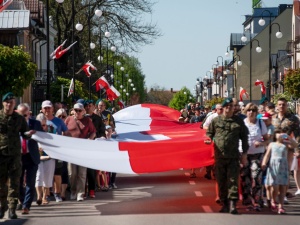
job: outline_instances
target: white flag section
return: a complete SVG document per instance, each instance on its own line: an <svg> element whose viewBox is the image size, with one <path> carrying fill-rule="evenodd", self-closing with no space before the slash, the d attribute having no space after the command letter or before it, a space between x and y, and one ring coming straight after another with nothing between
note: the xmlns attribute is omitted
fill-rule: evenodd
<svg viewBox="0 0 300 225"><path fill-rule="evenodd" d="M121 110L113 115L116 123L117 138L109 140L102 139L90 140L67 137L41 132L37 132L33 137L50 157L94 169L112 172L132 174L159 172L179 169L184 168L197 168L214 164L213 153L213 145L203 143L207 138L204 130L199 129L199 123L189 124L177 122L181 112L164 106L152 104L142 104L129 107Z"/></svg>

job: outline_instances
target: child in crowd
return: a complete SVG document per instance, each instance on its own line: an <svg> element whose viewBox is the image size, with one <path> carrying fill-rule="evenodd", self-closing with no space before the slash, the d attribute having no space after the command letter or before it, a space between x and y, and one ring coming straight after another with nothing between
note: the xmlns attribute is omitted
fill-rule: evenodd
<svg viewBox="0 0 300 225"><path fill-rule="evenodd" d="M285 214L286 212L283 207L284 201L284 197L286 194L289 179L289 172L287 154L287 145L289 148L293 148L297 147L297 142L285 133L282 133L282 129L277 129L274 133L274 141L269 144L267 151L263 159L262 165L262 169L267 169L266 182L265 184L272 186L271 205L272 210L275 211L276 209L276 205L275 201L278 196L278 214ZM270 166L267 167L268 161Z"/></svg>

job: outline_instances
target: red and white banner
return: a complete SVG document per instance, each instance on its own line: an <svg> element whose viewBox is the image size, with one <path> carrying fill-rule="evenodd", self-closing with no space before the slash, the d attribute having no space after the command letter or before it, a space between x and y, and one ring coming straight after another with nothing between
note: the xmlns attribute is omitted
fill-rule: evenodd
<svg viewBox="0 0 300 225"><path fill-rule="evenodd" d="M125 104L121 99L120 101L119 99L118 104L120 108L121 109L125 108Z"/></svg>
<svg viewBox="0 0 300 225"><path fill-rule="evenodd" d="M14 0L0 0L0 12L1 12L7 8L13 1Z"/></svg>
<svg viewBox="0 0 300 225"><path fill-rule="evenodd" d="M69 97L72 93L73 95L74 89L74 81L72 77L70 84L67 97Z"/></svg>
<svg viewBox="0 0 300 225"><path fill-rule="evenodd" d="M77 41L76 41L66 48L64 49L62 49L67 40L66 40L52 52L50 56L51 59L58 59L62 57L73 45L77 43Z"/></svg>
<svg viewBox="0 0 300 225"><path fill-rule="evenodd" d="M255 87L256 86L260 85L262 94L266 94L266 88L263 81L259 80L258 79L255 83Z"/></svg>
<svg viewBox="0 0 300 225"><path fill-rule="evenodd" d="M239 97L240 95L240 101L243 101L244 98L247 99L249 98L249 94L247 92L244 88L240 87L240 92Z"/></svg>
<svg viewBox="0 0 300 225"><path fill-rule="evenodd" d="M110 87L109 83L104 76L102 76L96 81L95 86L96 84L96 91L97 93L100 89L104 89L103 88L107 90L107 89L111 88Z"/></svg>
<svg viewBox="0 0 300 225"><path fill-rule="evenodd" d="M44 151L53 158L94 169L112 172L134 174L158 172L181 169L197 168L213 164L213 144L205 144L204 142L207 138L205 134L205 130L199 129L199 124L195 123L183 123L177 122L181 112L164 106L151 104L142 104L129 107L119 111L114 115L118 135L116 139L107 140L103 139L96 140L80 139L41 132L37 132L32 138L40 143Z"/></svg>
<svg viewBox="0 0 300 225"><path fill-rule="evenodd" d="M111 101L112 101L118 98L120 95L119 91L115 89L115 88L112 84L109 89L108 87L107 91L106 89L107 98Z"/></svg>
<svg viewBox="0 0 300 225"><path fill-rule="evenodd" d="M91 61L89 61L83 65L82 68L75 74L81 73L79 72L84 71L87 77L90 77L91 75L90 69L93 70L97 70L97 68L93 65Z"/></svg>

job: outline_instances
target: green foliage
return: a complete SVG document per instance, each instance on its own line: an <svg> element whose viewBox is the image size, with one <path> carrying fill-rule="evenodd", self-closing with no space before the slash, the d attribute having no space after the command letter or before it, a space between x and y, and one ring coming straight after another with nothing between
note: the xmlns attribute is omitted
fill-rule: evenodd
<svg viewBox="0 0 300 225"><path fill-rule="evenodd" d="M63 91L64 97L64 102L65 102L72 107L73 103L74 96L72 95L68 97L67 96L70 85L71 80L61 77L57 77L56 81L52 83L50 87L51 97L52 102L60 102L61 100L61 85L65 86L64 87ZM75 80L75 84L76 96L77 98L88 99L89 97L88 89L86 88L85 87L83 83L77 80ZM96 101L98 98L96 95L92 94L91 96L92 100Z"/></svg>
<svg viewBox="0 0 300 225"><path fill-rule="evenodd" d="M12 48L6 46L0 45L0 76L1 80L0 85L0 95L4 94L11 91L17 96L22 96L24 91L30 84L34 80L37 67L32 61L31 63L31 57L28 53L24 51L24 46L15 46Z"/></svg>
<svg viewBox="0 0 300 225"><path fill-rule="evenodd" d="M185 87L184 86L181 90L174 95L169 104L169 107L174 108L172 109L180 110L186 107L186 105L190 102L195 102L195 99L193 98L191 93L190 90Z"/></svg>
<svg viewBox="0 0 300 225"><path fill-rule="evenodd" d="M285 91L294 98L300 98L300 69L292 70L291 68L286 75L284 81L284 83Z"/></svg>
<svg viewBox="0 0 300 225"><path fill-rule="evenodd" d="M215 98L210 99L212 100L207 100L205 103L205 105L209 105L211 107L216 104L221 103L225 100L223 99L225 98L219 97Z"/></svg>
<svg viewBox="0 0 300 225"><path fill-rule="evenodd" d="M271 101L275 104L276 104L278 99L280 98L284 98L288 100L289 101L290 101L292 96L291 95L288 91L283 92L285 93L281 93L274 95Z"/></svg>

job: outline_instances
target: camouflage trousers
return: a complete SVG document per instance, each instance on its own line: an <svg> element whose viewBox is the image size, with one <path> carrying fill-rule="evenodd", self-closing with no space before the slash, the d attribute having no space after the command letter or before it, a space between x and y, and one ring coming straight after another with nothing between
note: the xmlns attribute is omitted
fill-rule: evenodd
<svg viewBox="0 0 300 225"><path fill-rule="evenodd" d="M235 158L217 158L219 159L215 159L215 172L219 190L219 197L222 202L226 202L228 200L238 200L239 198L238 189L239 171L240 165L239 163L239 159Z"/></svg>
<svg viewBox="0 0 300 225"><path fill-rule="evenodd" d="M5 207L7 204L9 209L15 209L17 205L18 201L19 193L20 178L21 172L21 157L19 156L6 156L0 155L0 199L1 207Z"/></svg>
<svg viewBox="0 0 300 225"><path fill-rule="evenodd" d="M250 154L247 156L248 164L246 167L241 169L241 186L243 198L243 202L259 203L260 204L262 200L262 192L263 188L262 181L262 175L261 164L264 154L260 153L262 154L256 154L250 155Z"/></svg>

